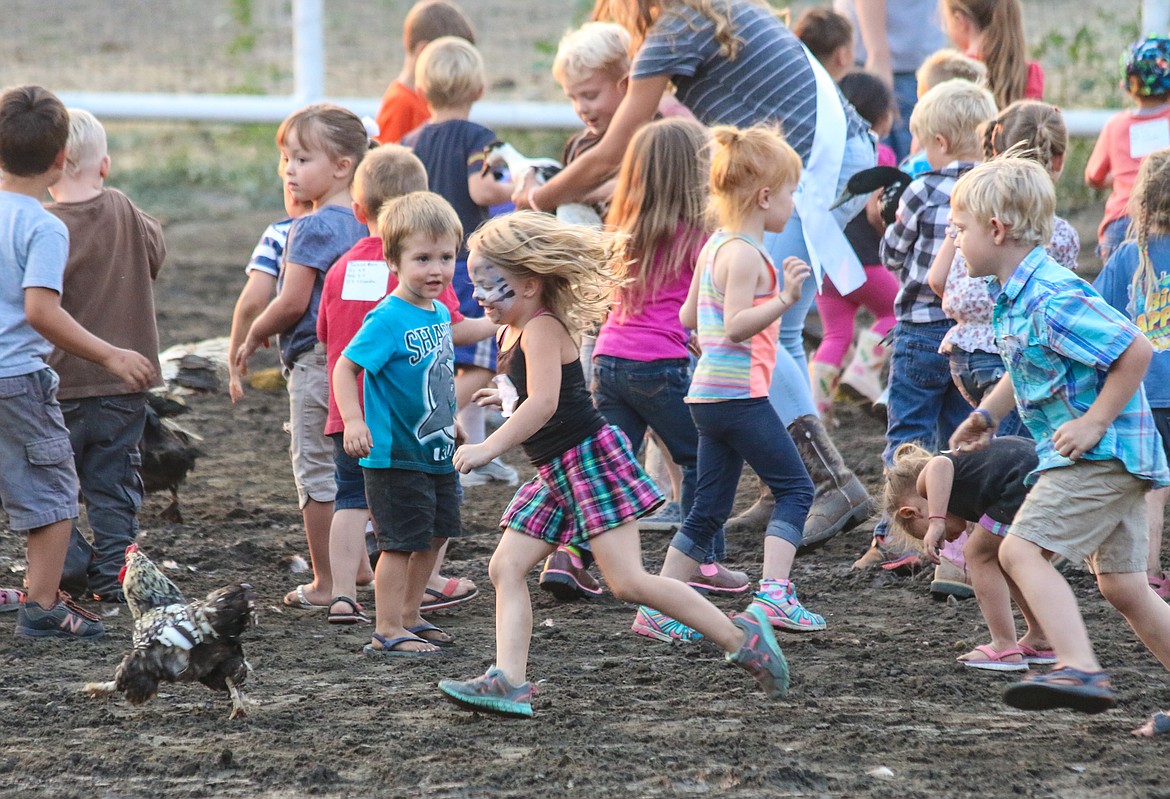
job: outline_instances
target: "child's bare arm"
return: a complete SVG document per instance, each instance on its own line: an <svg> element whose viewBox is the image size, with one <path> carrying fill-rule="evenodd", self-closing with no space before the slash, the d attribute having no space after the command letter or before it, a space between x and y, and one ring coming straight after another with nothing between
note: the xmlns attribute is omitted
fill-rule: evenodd
<svg viewBox="0 0 1170 799"><path fill-rule="evenodd" d="M451 333L454 346L464 346L476 343L492 336L497 332L498 326L486 317L473 318L465 317L459 322L451 325Z"/></svg>
<svg viewBox="0 0 1170 799"><path fill-rule="evenodd" d="M335 365L331 380L332 391L344 425L343 444L346 453L352 457L358 458L367 456L372 446L372 439L365 421L357 389L357 380L361 370L359 366L342 354Z"/></svg>
<svg viewBox="0 0 1170 799"><path fill-rule="evenodd" d="M484 175L477 171L468 175L468 188L471 199L478 205L482 207L488 207L505 203L511 200L513 185L512 181L497 181L490 175Z"/></svg>
<svg viewBox="0 0 1170 799"><path fill-rule="evenodd" d="M751 338L773 322L800 298L803 284L810 271L809 266L800 259L790 256L784 260L784 290L775 297L758 304L753 304L761 260L755 248L741 242L732 241L722 247L716 257L716 265L726 258L724 314L724 327L727 337L734 342L741 342Z"/></svg>
<svg viewBox="0 0 1170 799"><path fill-rule="evenodd" d="M230 335L228 367L229 373L229 393L233 402L238 402L244 395L240 371L235 362L237 353L253 323L269 302L276 287L276 277L260 270L252 270L248 275L247 281L241 291L234 308Z"/></svg>
<svg viewBox="0 0 1170 799"><path fill-rule="evenodd" d="M1071 460L1075 460L1096 445L1125 406L1140 388L1153 354L1152 344L1143 336L1138 334L1110 367L1100 393L1084 415L1063 424L1053 434L1053 443L1057 452Z"/></svg>
<svg viewBox="0 0 1170 799"><path fill-rule="evenodd" d="M959 426L952 435L949 441L950 447L957 452L969 452L983 449L988 445L1000 422L1015 406L1015 392L1009 375L1005 374L996 385L984 398L980 404Z"/></svg>
<svg viewBox="0 0 1170 799"><path fill-rule="evenodd" d="M152 385L158 376L157 366L144 356L135 351L116 347L89 332L61 307L59 294L52 289L41 287L29 287L24 290L25 315L29 323L38 333L55 346L73 355L98 364L127 383L136 391L146 390Z"/></svg>
<svg viewBox="0 0 1170 799"><path fill-rule="evenodd" d="M312 295L312 291L318 271L310 267L286 262L284 269L284 281L279 293L255 320L237 351L236 364L241 374L247 374L247 361L253 353L271 337L288 329L298 321L308 308Z"/></svg>
<svg viewBox="0 0 1170 799"><path fill-rule="evenodd" d="M697 309L699 288L704 265L699 263L695 269L690 284L687 296L679 312L679 319L684 328L694 331L698 328L698 316Z"/></svg>
<svg viewBox="0 0 1170 799"><path fill-rule="evenodd" d="M948 276L954 261L956 250L953 239L947 236L935 257L928 273L928 284L937 296L943 298Z"/></svg>
<svg viewBox="0 0 1170 799"><path fill-rule="evenodd" d="M562 355L568 336L563 326L551 316L542 316L529 321L521 345L527 367L528 396L495 432L480 444L463 446L456 451L453 462L456 469L464 473L485 464L531 437L552 417L558 407L561 379Z"/></svg>
<svg viewBox="0 0 1170 799"><path fill-rule="evenodd" d="M927 556L934 563L939 563L939 550L946 536L946 519L954 476L954 464L948 457L936 456L929 461L918 477L917 486L918 493L927 499L928 529L923 542Z"/></svg>

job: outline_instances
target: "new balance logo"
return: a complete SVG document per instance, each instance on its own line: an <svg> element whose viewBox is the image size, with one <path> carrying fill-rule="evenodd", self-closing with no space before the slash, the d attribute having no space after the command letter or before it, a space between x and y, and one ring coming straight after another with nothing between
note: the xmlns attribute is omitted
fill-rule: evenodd
<svg viewBox="0 0 1170 799"><path fill-rule="evenodd" d="M61 629L66 630L75 636L81 633L85 620L76 614L68 613L62 620L59 625Z"/></svg>

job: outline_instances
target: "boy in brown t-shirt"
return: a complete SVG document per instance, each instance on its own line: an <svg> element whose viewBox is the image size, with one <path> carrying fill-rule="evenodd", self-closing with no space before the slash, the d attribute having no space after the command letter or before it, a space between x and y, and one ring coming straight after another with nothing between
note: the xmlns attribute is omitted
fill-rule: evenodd
<svg viewBox="0 0 1170 799"><path fill-rule="evenodd" d="M61 303L86 330L120 347L136 351L158 366L158 339L152 286L166 256L161 224L140 210L120 191L102 186L111 166L102 124L87 111L71 108L66 167L59 181L48 190L55 201L46 207L68 227L70 243ZM137 513L143 497L140 445L146 418L146 395L98 366L56 349L48 361L61 378L58 395L74 452L74 459L94 540L94 556L88 570L90 591L98 601L124 603L118 576L126 547L134 541L138 530Z"/></svg>

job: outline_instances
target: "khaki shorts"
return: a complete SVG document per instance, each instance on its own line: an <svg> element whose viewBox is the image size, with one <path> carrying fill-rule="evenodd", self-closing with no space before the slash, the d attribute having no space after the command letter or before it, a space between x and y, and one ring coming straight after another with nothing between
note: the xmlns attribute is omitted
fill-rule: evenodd
<svg viewBox="0 0 1170 799"><path fill-rule="evenodd" d="M336 494L335 471L332 441L324 432L328 414L328 378L323 347L319 344L316 349L302 354L285 373L290 401L290 420L286 428L291 437L289 450L300 508L304 508L310 499L319 502L333 502Z"/></svg>
<svg viewBox="0 0 1170 799"><path fill-rule="evenodd" d="M1095 574L1145 572L1148 555L1148 532L1144 497L1151 484L1130 474L1119 460L1100 461L1080 460L1067 467L1054 468L1043 472L1016 515L1009 533L1074 561L1085 560Z"/></svg>

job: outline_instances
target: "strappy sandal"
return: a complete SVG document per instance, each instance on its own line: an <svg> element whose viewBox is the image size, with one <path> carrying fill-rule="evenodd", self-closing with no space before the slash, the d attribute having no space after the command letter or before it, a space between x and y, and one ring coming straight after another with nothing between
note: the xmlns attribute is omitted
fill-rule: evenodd
<svg viewBox="0 0 1170 799"><path fill-rule="evenodd" d="M1109 675L1106 671L1088 672L1065 666L1056 668L1046 674L1031 676L1006 687L1003 697L1005 703L1016 708L1026 710L1041 710L1057 708L1067 708L1086 713L1101 713L1115 706L1116 698L1109 686Z"/></svg>
<svg viewBox="0 0 1170 799"><path fill-rule="evenodd" d="M345 596L336 596L330 603L327 619L330 624L347 625L360 624L368 624L371 620L364 612L362 606L352 598ZM331 608L338 603L349 605L349 611L336 611Z"/></svg>

